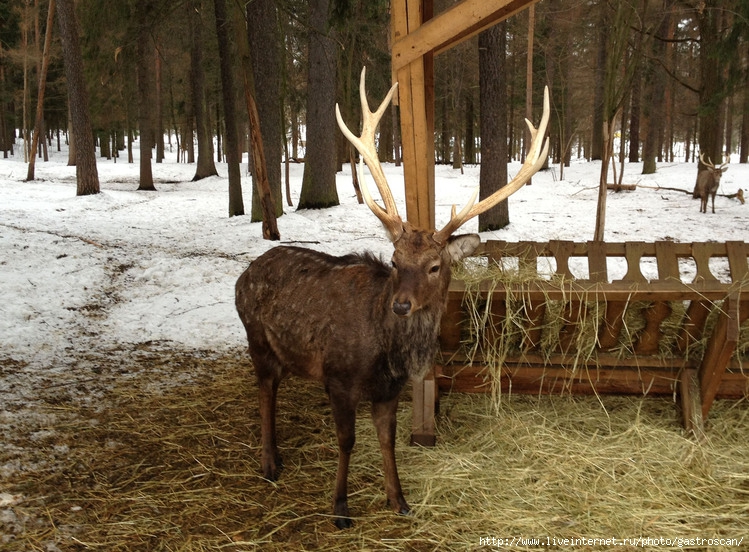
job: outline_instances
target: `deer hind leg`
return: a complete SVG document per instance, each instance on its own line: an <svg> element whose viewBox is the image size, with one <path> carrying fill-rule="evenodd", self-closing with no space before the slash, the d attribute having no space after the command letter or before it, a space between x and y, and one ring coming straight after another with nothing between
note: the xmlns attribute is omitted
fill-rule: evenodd
<svg viewBox="0 0 749 552"><path fill-rule="evenodd" d="M398 397L386 402L372 402L372 414L373 422L377 432L383 459L386 495L390 506L397 514L406 515L410 513L410 508L403 495L396 464L395 453L396 423L396 415L398 403Z"/></svg>
<svg viewBox="0 0 749 552"><path fill-rule="evenodd" d="M261 459L264 478L270 481L278 480L283 463L277 447L276 434L276 412L277 392L281 377L273 375L262 376L258 373L260 415L261 421L261 436L262 448Z"/></svg>
<svg viewBox="0 0 749 552"><path fill-rule="evenodd" d="M350 517L347 499L347 483L350 458L355 442L355 431L356 401L352 400L344 391L338 394L330 393L330 398L339 448L339 453L336 482L333 500L333 513L335 517L335 525L340 529L349 528L354 524Z"/></svg>

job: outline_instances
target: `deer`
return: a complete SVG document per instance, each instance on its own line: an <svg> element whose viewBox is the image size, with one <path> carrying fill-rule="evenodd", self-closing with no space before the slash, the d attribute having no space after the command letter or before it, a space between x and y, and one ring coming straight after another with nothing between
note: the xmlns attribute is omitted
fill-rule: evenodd
<svg viewBox="0 0 749 552"><path fill-rule="evenodd" d="M548 153L548 140L544 139L549 118L548 87L545 91L543 115L538 129L526 120L533 139L526 159L517 175L503 188L477 203L478 187L465 207L458 212L453 205L449 222L440 230L417 228L400 217L375 149L375 130L397 87L395 82L375 113L370 110L366 95L364 67L359 78L363 125L360 137L348 129L336 105L336 119L343 134L359 152L377 186L383 206L375 201L362 177L360 185L364 201L384 227L394 249L390 263L367 252L337 256L297 246L276 246L254 260L235 282L235 307L247 333L248 349L258 383L261 436L261 461L263 478L275 482L283 466L276 438L276 403L279 384L288 374L322 383L329 399L338 443L338 465L333 497L334 523L341 530L353 525L348 505L347 484L350 459L355 442L356 406L362 401L371 402L371 415L381 449L386 496L390 508L398 514L407 515L411 512L402 490L395 458L396 418L399 396L409 378L422 378L435 362L441 321L451 278L451 265L474 252L481 242L478 234L453 235L464 223L515 193L541 168Z"/></svg>
<svg viewBox="0 0 749 552"><path fill-rule="evenodd" d="M700 213L706 213L708 196L711 198L712 213L715 213L714 204L715 196L719 187L722 174L728 169L729 160L726 158L724 163L717 168L713 163L708 155L708 161L705 161L703 152L700 152L700 160L705 168L698 172L697 180L695 186L693 197L701 199L700 208Z"/></svg>

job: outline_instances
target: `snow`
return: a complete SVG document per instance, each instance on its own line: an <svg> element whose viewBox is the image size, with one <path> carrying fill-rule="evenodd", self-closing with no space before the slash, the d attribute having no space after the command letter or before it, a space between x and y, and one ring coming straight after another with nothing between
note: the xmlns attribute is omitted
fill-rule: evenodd
<svg viewBox="0 0 749 552"><path fill-rule="evenodd" d="M75 197L75 168L66 166L66 153L55 153L50 162L36 162L36 181L25 182L26 164L15 158L0 160L0 285L4 295L0 307L1 356L40 367L50 366L89 340L104 350L127 344L159 341L190 349L233 349L243 346L243 332L233 306L233 283L249 262L276 243L262 240L259 223L250 223L249 216L228 217L226 166L219 165L220 176L190 183L195 166L168 161L152 165L158 192L137 191L138 165L101 160L98 165L102 194ZM717 196L716 214L699 214L698 202L685 193L640 187L636 192L608 193L605 238L611 241L641 240L714 241L747 240L746 208L736 200ZM526 186L510 199L510 226L500 231L484 234L483 238L514 240L591 240L594 227L599 163L578 162L564 169L565 180L557 181L558 167L535 176L531 186ZM318 211L297 211L289 206L278 222L283 242L299 244L338 254L367 249L387 257L391 248L379 223L365 205L357 205L347 165L337 178L341 206ZM446 222L452 203L462 206L478 182L479 167L467 166L463 172L438 165L436 177L438 227ZM655 175L642 176L640 164L627 164L624 182L691 190L695 176L694 164L662 164ZM719 193L734 194L749 174L749 165L732 164L723 178ZM385 171L404 215L402 169L386 164ZM291 165L292 199L297 202L304 166ZM249 176L243 182L245 207L249 211L251 200ZM463 228L475 232L475 219ZM516 172L520 164L513 163L509 173Z"/></svg>
<svg viewBox="0 0 749 552"><path fill-rule="evenodd" d="M11 425L30 413L41 389L64 385L81 400L96 401L96 395L86 391L85 382L95 377L97 357L133 354L141 345L204 354L244 354L245 337L234 307L234 283L251 260L278 243L262 240L260 223L251 223L249 216L228 217L226 165L218 164L219 176L191 183L195 165L175 163L173 152L164 163L152 164L157 192L137 192L138 164L100 160L98 166L102 194L75 197L75 168L66 166L67 152L53 152L50 162L37 161L35 182L25 182L27 168L18 145L16 158L0 159L0 419ZM716 214L699 214L699 203L688 194L655 188L659 186L692 190L696 171L695 164L661 164L655 175L641 176L641 164L626 165L624 182L649 186L632 192L609 193L606 221L607 241L650 240L701 241L748 240L749 230L745 222L748 208L734 199L716 197ZM510 199L510 226L482 237L507 240L590 240L593 234L600 164L579 161L564 169L565 180L557 180L559 167L541 173ZM388 258L392 249L381 226L366 206L357 204L348 167L336 176L341 206L318 211L298 211L288 206L278 222L283 244L299 244L337 254L369 250ZM446 223L452 203L462 206L478 183L479 167L469 165L462 173L447 166L436 167L437 226ZM724 175L719 193L733 194L749 178L749 166L734 163ZM402 167L384 166L401 214L405 215ZM292 200L298 200L304 166L291 165ZM249 211L251 199L250 177L243 176L245 209ZM475 219L463 228L468 232L476 230ZM520 163L512 163L509 174L517 172ZM135 377L124 372L112 377ZM0 472L18 469L5 465Z"/></svg>

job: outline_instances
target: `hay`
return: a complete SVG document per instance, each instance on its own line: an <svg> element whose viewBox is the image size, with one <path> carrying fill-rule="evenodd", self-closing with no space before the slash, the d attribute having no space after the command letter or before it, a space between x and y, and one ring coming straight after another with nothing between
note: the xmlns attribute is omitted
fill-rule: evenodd
<svg viewBox="0 0 749 552"><path fill-rule="evenodd" d="M399 411L398 460L405 493L415 515L399 517L386 510L379 449L366 404L358 415L358 436L350 474L350 506L356 522L353 530L337 531L330 518L332 488L337 455L331 416L324 393L313 384L292 379L282 384L279 400L279 440L286 467L275 485L260 478L256 387L245 359L156 352L129 356L120 369L138 377L119 378L96 405L49 405L40 425L18 433L11 444L30 455L25 470L16 470L3 480L0 507L0 548L7 551L52 550L160 551L251 550L496 550L489 539L524 539L502 549L549 550L565 548L535 544L529 539L630 538L740 538L749 536L749 413L743 403L717 401L708 420L708 441L702 445L682 435L669 400L613 397L592 398L512 396L496 412L490 397L479 395L443 396L438 424L438 446L432 449L408 447L411 406L404 400ZM604 550L601 546L577 546L568 549ZM676 544L658 549L677 550ZM10 459L0 455L0 466Z"/></svg>

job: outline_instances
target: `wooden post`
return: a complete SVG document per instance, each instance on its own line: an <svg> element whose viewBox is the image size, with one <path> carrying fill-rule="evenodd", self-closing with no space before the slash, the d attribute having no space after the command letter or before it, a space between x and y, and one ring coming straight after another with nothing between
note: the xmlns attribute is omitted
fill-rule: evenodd
<svg viewBox="0 0 749 552"><path fill-rule="evenodd" d="M401 131L406 199L406 219L420 229L434 229L434 123L433 110L434 98L433 75L433 53L427 52L397 70L394 75L399 84L398 93L398 103L400 107ZM432 13L432 0L402 0L393 4L393 25L394 43L400 38L415 32Z"/></svg>
<svg viewBox="0 0 749 552"><path fill-rule="evenodd" d="M433 0L392 0L391 6L392 48L392 78L399 83L398 94L394 101L400 108L401 131L407 220L416 227L427 230L435 228L435 197L434 174L435 157L434 138L434 72L433 55L461 42L520 11L538 0L462 0L435 17L433 13ZM433 370L423 380L413 382L414 414L412 444L434 445L434 410L437 396Z"/></svg>
<svg viewBox="0 0 749 552"><path fill-rule="evenodd" d="M706 417L717 393L720 382L738 342L738 333L740 322L738 293L732 293L725 300L715 328L709 339L703 359L699 369L700 386L702 405L702 417Z"/></svg>

